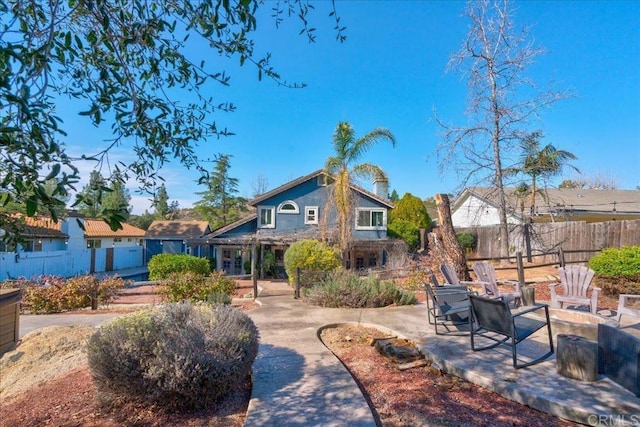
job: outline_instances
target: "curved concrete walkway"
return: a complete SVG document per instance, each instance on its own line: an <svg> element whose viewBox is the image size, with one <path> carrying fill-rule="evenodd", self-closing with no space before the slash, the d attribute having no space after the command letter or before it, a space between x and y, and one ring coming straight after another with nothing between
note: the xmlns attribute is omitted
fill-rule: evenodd
<svg viewBox="0 0 640 427"><path fill-rule="evenodd" d="M516 371L511 364L511 354L508 348L477 352L470 351L469 336L438 336L427 322L425 305L380 308L376 309L335 309L310 306L293 298L293 290L285 283L265 282L258 300L263 306L248 313L261 331L260 350L254 365L254 386L245 426L308 426L312 425L333 426L364 426L375 425L375 421L364 397L347 370L319 340L318 331L328 324L352 323L374 326L415 342L427 357L443 370L490 389L510 399L563 418L591 425L600 424L607 425L640 423L640 399L606 378L590 383L572 380L557 374L554 356L542 363ZM528 340L519 345L519 356L543 354L548 350L542 333L538 341Z"/></svg>
<svg viewBox="0 0 640 427"><path fill-rule="evenodd" d="M258 326L260 333L260 349L253 366L254 385L245 423L248 427L261 426L375 426L375 420L365 398L346 368L319 340L318 333L322 327L330 324L353 323L376 327L415 342L427 357L443 370L495 391L508 398L560 417L591 425L638 425L640 421L640 399L604 377L590 384L565 378L556 373L555 357L539 364L515 371L512 366L510 350L506 348L479 352L471 352L468 336L436 336L431 325L427 323L425 305L364 309L335 309L310 306L293 298L293 291L288 284L279 282L260 282L262 288L258 300L261 306L247 313ZM21 316L21 336L32 330L49 325L88 324L96 326L119 315L114 314ZM527 340L519 346L519 355L545 353L542 337L539 341ZM640 325L628 326L637 332Z"/></svg>

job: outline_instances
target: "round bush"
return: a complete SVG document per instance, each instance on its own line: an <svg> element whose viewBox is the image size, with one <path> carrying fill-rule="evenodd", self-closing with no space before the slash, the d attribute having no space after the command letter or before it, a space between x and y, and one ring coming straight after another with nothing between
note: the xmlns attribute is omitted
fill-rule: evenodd
<svg viewBox="0 0 640 427"><path fill-rule="evenodd" d="M161 281L160 293L165 295L170 302L179 302L183 300L191 300L192 302L201 301L201 302L208 301L210 295L215 294L225 295L230 298L235 289L235 281L231 278L226 276L224 271L221 272L215 271L208 276L204 276L200 274L191 272L177 273L170 273L167 278Z"/></svg>
<svg viewBox="0 0 640 427"><path fill-rule="evenodd" d="M287 250L284 255L285 269L291 283L295 280L296 272L297 268L309 270L328 271L335 270L341 266L341 261L337 252L319 241L310 239L294 242Z"/></svg>
<svg viewBox="0 0 640 427"><path fill-rule="evenodd" d="M476 238L474 234L465 232L463 233L456 233L456 237L462 248L467 251L471 251L475 250L476 246Z"/></svg>
<svg viewBox="0 0 640 427"><path fill-rule="evenodd" d="M88 361L100 400L104 403L132 400L150 404L157 404L173 409L192 409L201 408L219 399L243 384L249 374L258 349L258 331L251 319L240 310L224 305L211 306L204 304L194 305L188 302L167 304L156 309L143 311L122 317L104 326L90 338L88 349Z"/></svg>
<svg viewBox="0 0 640 427"><path fill-rule="evenodd" d="M159 280L167 278L172 273L176 273L191 272L202 275L208 275L210 271L209 259L183 254L175 254L163 253L155 255L149 260L148 267L150 280Z"/></svg>
<svg viewBox="0 0 640 427"><path fill-rule="evenodd" d="M420 240L420 232L418 227L412 223L408 221L400 219L396 219L388 225L387 233L389 237L401 239L405 241L411 250L415 250L419 246Z"/></svg>

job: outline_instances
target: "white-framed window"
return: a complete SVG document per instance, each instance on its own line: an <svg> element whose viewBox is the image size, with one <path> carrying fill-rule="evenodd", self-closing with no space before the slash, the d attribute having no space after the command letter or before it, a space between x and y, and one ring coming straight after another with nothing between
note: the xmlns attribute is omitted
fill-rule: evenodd
<svg viewBox="0 0 640 427"><path fill-rule="evenodd" d="M283 202L278 206L277 213L288 214L299 214L299 207L294 201L288 200Z"/></svg>
<svg viewBox="0 0 640 427"><path fill-rule="evenodd" d="M356 230L379 230L386 229L387 223L387 212L385 209L365 208L358 208L356 211Z"/></svg>
<svg viewBox="0 0 640 427"><path fill-rule="evenodd" d="M275 208L272 206L262 206L258 208L258 228L275 228Z"/></svg>
<svg viewBox="0 0 640 427"><path fill-rule="evenodd" d="M87 242L87 248L101 248L101 240L99 239L88 239Z"/></svg>
<svg viewBox="0 0 640 427"><path fill-rule="evenodd" d="M305 224L318 224L318 206L308 206L306 207L305 208Z"/></svg>

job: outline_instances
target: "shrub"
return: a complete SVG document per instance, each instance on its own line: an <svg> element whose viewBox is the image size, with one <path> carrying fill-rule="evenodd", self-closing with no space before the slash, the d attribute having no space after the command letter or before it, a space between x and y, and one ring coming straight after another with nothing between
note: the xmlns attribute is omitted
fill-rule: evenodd
<svg viewBox="0 0 640 427"><path fill-rule="evenodd" d="M401 220L406 221L412 224L417 228L430 228L432 222L425 205L421 199L409 193L405 193L402 198L395 203L394 209L390 211L389 223L393 223L397 220Z"/></svg>
<svg viewBox="0 0 640 427"><path fill-rule="evenodd" d="M149 280L159 280L167 278L172 273L193 272L201 275L205 275L209 274L210 270L209 260L206 258L202 258L184 254L173 254L163 253L154 255L148 263L149 275Z"/></svg>
<svg viewBox="0 0 640 427"><path fill-rule="evenodd" d="M640 294L640 246L625 246L621 248L606 248L589 260L589 267L595 271L598 279L598 284L606 294L616 297L620 294Z"/></svg>
<svg viewBox="0 0 640 427"><path fill-rule="evenodd" d="M415 250L418 246L420 242L420 232L417 226L408 221L400 219L396 219L388 225L387 233L389 237L402 239L406 242L410 250Z"/></svg>
<svg viewBox="0 0 640 427"><path fill-rule="evenodd" d="M78 276L67 279L56 276L43 276L33 280L23 279L14 283L22 289L22 307L33 314L44 314L55 313L89 307L95 310L101 304L107 304L111 302L119 289L123 288L126 283L123 279L115 276L100 280L91 275Z"/></svg>
<svg viewBox="0 0 640 427"><path fill-rule="evenodd" d="M320 241L310 239L294 242L287 250L284 255L285 269L291 283L295 282L296 270L298 268L310 270L327 271L335 270L341 266L340 258L336 250L328 247Z"/></svg>
<svg viewBox="0 0 640 427"><path fill-rule="evenodd" d="M408 305L416 303L416 298L412 293L404 291L392 281L383 281L374 276L360 277L349 271L339 271L331 273L319 284L311 288L305 289L305 298L309 303L320 306L337 308L338 307L363 308L368 307L382 307L392 305Z"/></svg>
<svg viewBox="0 0 640 427"><path fill-rule="evenodd" d="M475 250L476 246L476 238L474 234L470 233L462 232L464 233L456 233L456 237L462 248L466 251L471 251Z"/></svg>
<svg viewBox="0 0 640 427"><path fill-rule="evenodd" d="M258 349L258 331L251 319L240 310L222 305L213 307L206 305L183 302L171 304L121 317L103 327L91 337L87 348L89 367L95 383L99 399L102 403L127 402L133 401L164 406L168 409L190 409L201 408L220 399L243 384L249 374Z"/></svg>
<svg viewBox="0 0 640 427"><path fill-rule="evenodd" d="M226 276L224 272L213 271L208 277L194 272L171 273L165 280L161 281L161 286L160 293L166 296L172 302L177 302L185 300L198 301L208 301L211 294L223 294L227 296L231 295L235 289L235 281ZM222 300L225 298L215 297Z"/></svg>

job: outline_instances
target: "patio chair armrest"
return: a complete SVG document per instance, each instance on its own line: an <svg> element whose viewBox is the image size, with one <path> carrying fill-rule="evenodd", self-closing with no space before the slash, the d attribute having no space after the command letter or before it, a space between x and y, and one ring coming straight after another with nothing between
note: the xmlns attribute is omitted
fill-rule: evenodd
<svg viewBox="0 0 640 427"><path fill-rule="evenodd" d="M556 283L552 283L548 284L552 298L556 296L557 294L557 292L556 287L562 284L557 282Z"/></svg>
<svg viewBox="0 0 640 427"><path fill-rule="evenodd" d="M433 289L434 293L438 295L442 295L461 294L469 294L468 290L462 289L446 289L436 288L438 289Z"/></svg>
<svg viewBox="0 0 640 427"><path fill-rule="evenodd" d="M487 287L489 284L489 282L481 281L475 281L474 284L479 285L482 287L482 294L486 295L489 294Z"/></svg>
<svg viewBox="0 0 640 427"><path fill-rule="evenodd" d="M548 305L546 304L541 304L537 303L535 305L525 309L519 310L511 316L514 317L518 317L531 312L536 311L540 309L544 309L548 314Z"/></svg>

